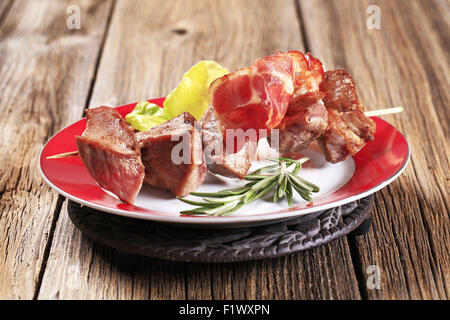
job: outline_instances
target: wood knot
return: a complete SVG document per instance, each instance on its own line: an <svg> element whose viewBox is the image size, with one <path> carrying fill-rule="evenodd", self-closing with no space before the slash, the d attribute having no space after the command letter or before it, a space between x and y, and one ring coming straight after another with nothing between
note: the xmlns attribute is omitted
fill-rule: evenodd
<svg viewBox="0 0 450 320"><path fill-rule="evenodd" d="M171 32L172 32L179 35L183 35L187 33L187 30L183 28L175 28L177 29L172 29Z"/></svg>

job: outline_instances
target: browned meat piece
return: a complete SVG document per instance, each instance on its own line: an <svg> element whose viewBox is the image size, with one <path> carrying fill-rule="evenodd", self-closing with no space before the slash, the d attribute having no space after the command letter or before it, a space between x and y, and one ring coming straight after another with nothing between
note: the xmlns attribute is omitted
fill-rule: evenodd
<svg viewBox="0 0 450 320"><path fill-rule="evenodd" d="M363 108L347 112L341 113L341 119L347 126L347 127L362 139L369 141L373 140L376 129L375 122L364 114Z"/></svg>
<svg viewBox="0 0 450 320"><path fill-rule="evenodd" d="M118 196L120 200L132 204L142 185L144 176L144 167L141 161L141 155L139 146L132 127L125 122L117 111L112 108L103 106L98 108L87 110L87 120L86 129L81 136L75 136L79 153L84 164L91 175L97 182L102 187Z"/></svg>
<svg viewBox="0 0 450 320"><path fill-rule="evenodd" d="M141 146L142 160L145 167L145 182L153 186L170 190L175 196L184 196L197 189L203 182L206 176L207 168L202 149L201 133L200 129L194 126L195 118L187 112L183 114L151 129L145 132L141 132L136 134L138 140Z"/></svg>
<svg viewBox="0 0 450 320"><path fill-rule="evenodd" d="M319 137L318 142L325 155L327 161L334 163L345 160L348 156L356 154L367 142L373 140L376 129L375 122L364 115L364 108L358 99L354 83L350 75L344 70L336 70L332 71L327 71L324 75L324 79L319 89L327 95L323 100L328 112L328 127L324 133Z"/></svg>
<svg viewBox="0 0 450 320"><path fill-rule="evenodd" d="M318 141L320 146L326 157L327 161L335 163L344 160L350 155L356 154L365 143L364 139L360 137L357 133L350 129L339 113L332 109L330 109L328 113L329 125L328 129L322 135ZM358 110L347 112L353 114L361 111ZM347 115L347 118L351 118L351 115Z"/></svg>
<svg viewBox="0 0 450 320"><path fill-rule="evenodd" d="M296 98L290 102L285 116L276 129L278 130L278 137L279 151L281 155L289 157L307 148L327 127L327 112L321 98L323 97L318 93L311 93ZM267 138L272 147L276 148L276 131L273 130Z"/></svg>
<svg viewBox="0 0 450 320"><path fill-rule="evenodd" d="M257 142L247 140L242 148L237 153L227 153L223 143L225 131L225 127L219 120L215 118L213 109L211 106L204 114L200 120L203 127L202 131L203 147L208 168L211 172L228 177L237 177L242 179L247 174L254 156L256 154Z"/></svg>
<svg viewBox="0 0 450 320"><path fill-rule="evenodd" d="M352 78L346 70L334 70L325 72L322 82L319 89L326 94L323 100L326 107L341 112L349 111L361 108L358 98L355 85Z"/></svg>

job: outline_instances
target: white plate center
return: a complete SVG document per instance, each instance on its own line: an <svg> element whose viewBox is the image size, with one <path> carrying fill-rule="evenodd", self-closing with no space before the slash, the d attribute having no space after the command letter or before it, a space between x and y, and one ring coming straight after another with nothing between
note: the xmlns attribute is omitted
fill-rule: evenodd
<svg viewBox="0 0 450 320"><path fill-rule="evenodd" d="M353 175L355 171L355 166L352 156L344 161L334 164L327 162L321 152L309 149L301 153L310 158L309 162L305 163L303 168L300 173L301 177L319 186L321 191L312 195L313 200L318 200L337 190L347 183ZM180 211L192 209L195 207L177 200L168 190L158 189L144 184L135 201L135 205L158 212L165 213L179 213ZM289 208L286 198L276 203L270 201L271 197L269 193L267 199L260 199L243 207L231 215L234 216L244 216L274 212ZM235 179L212 175L209 172L203 185L196 191L201 192L215 192L225 189L243 186L246 182L245 180ZM255 161L252 165L250 172L262 166L272 164L271 162L265 161ZM293 199L293 205L297 205L302 203L306 203L296 192ZM190 199L201 200L201 198L189 196Z"/></svg>

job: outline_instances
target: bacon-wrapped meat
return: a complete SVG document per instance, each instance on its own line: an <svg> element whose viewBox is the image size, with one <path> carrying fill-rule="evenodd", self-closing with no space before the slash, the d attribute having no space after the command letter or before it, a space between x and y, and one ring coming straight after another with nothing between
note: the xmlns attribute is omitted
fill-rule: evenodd
<svg viewBox="0 0 450 320"><path fill-rule="evenodd" d="M346 70L334 70L325 72L323 80L320 86L320 90L326 94L323 100L328 113L328 126L324 133L319 137L318 142L325 155L327 161L334 163L345 160L348 156L356 154L367 142L373 140L376 128L375 122L364 115L364 106L359 102L354 81Z"/></svg>
<svg viewBox="0 0 450 320"><path fill-rule="evenodd" d="M298 51L289 51L286 53L293 58L294 64L294 93L290 103L294 100L298 101L300 96L310 93L316 93L319 91L320 85L323 79L324 72L323 69L322 64L319 59L314 58L309 52L305 55Z"/></svg>
<svg viewBox="0 0 450 320"><path fill-rule="evenodd" d="M307 148L328 126L327 119L327 111L321 99L323 95L319 93L312 93L299 96L293 99L290 104L283 120L274 130L271 130L268 140L271 146L276 148L278 143L278 150L282 156L289 157Z"/></svg>
<svg viewBox="0 0 450 320"><path fill-rule="evenodd" d="M211 85L210 89L211 103L216 113L217 118L223 122L228 129L273 129L282 121L290 101L294 94L302 95L310 91L317 91L323 72L320 61L313 58L310 54L304 55L296 50L287 52L280 52L255 61L251 66L226 75L214 81Z"/></svg>

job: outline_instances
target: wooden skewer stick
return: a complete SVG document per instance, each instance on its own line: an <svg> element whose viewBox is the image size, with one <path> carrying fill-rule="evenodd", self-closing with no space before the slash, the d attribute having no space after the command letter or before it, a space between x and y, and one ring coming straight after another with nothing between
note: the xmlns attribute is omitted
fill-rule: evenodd
<svg viewBox="0 0 450 320"><path fill-rule="evenodd" d="M364 114L368 117L375 116L379 116L383 115L392 114L403 112L403 107L391 107L393 108L388 108L364 112ZM79 155L78 151L71 151L73 152L68 152L46 157L46 159L57 159L70 157Z"/></svg>
<svg viewBox="0 0 450 320"><path fill-rule="evenodd" d="M79 154L78 151L74 151L70 152L62 153L51 156L46 157L46 159L56 159L69 157L76 156Z"/></svg>
<svg viewBox="0 0 450 320"><path fill-rule="evenodd" d="M391 114L403 112L403 107L391 107L393 108L388 108L377 110L363 112L368 117L375 116L379 116L389 114Z"/></svg>

